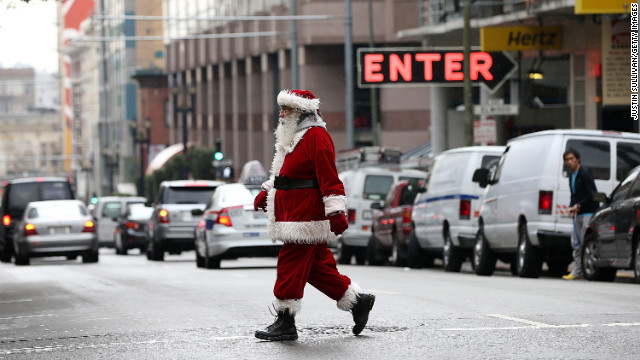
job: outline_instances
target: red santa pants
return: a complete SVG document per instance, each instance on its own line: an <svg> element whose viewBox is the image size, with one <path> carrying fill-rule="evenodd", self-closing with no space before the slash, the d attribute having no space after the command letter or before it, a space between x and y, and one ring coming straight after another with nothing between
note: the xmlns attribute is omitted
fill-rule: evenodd
<svg viewBox="0 0 640 360"><path fill-rule="evenodd" d="M335 259L325 243L321 244L297 244L285 243L280 250L277 265L277 277L274 289L274 295L279 300L302 299L306 283L310 284L329 297L337 301L342 298L351 283L350 278L338 272Z"/></svg>

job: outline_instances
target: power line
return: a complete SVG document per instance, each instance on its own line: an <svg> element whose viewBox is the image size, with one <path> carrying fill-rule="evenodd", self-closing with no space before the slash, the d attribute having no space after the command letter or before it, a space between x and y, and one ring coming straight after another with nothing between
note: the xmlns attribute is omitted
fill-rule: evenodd
<svg viewBox="0 0 640 360"><path fill-rule="evenodd" d="M124 40L127 41L163 41L180 40L203 39L219 39L230 38L253 37L266 37L279 35L282 32L272 31L267 32L258 32L236 33L214 34L187 35L181 36L166 36L162 35L156 36L119 36L97 37L79 37L70 39L70 42L100 42Z"/></svg>

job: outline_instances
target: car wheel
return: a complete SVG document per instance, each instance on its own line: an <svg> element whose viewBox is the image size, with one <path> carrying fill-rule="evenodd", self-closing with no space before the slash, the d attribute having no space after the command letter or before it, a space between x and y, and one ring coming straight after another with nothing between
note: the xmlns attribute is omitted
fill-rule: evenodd
<svg viewBox="0 0 640 360"><path fill-rule="evenodd" d="M634 268L634 279L636 283L640 284L640 238L638 238L635 243L633 260Z"/></svg>
<svg viewBox="0 0 640 360"><path fill-rule="evenodd" d="M472 262L473 270L477 275L486 276L492 275L496 267L497 258L494 252L491 250L481 228L477 234L475 244L473 249Z"/></svg>
<svg viewBox="0 0 640 360"><path fill-rule="evenodd" d="M10 246L7 244L5 244L4 250L0 251L0 262L9 263L11 262L12 256L13 255L11 246Z"/></svg>
<svg viewBox="0 0 640 360"><path fill-rule="evenodd" d="M99 255L98 251L87 250L82 256L82 262L85 263L97 263L99 260Z"/></svg>
<svg viewBox="0 0 640 360"><path fill-rule="evenodd" d="M446 272L460 272L462 264L464 258L462 253L460 249L454 246L451 237L450 233L447 228L444 232L443 262L443 267Z"/></svg>
<svg viewBox="0 0 640 360"><path fill-rule="evenodd" d="M383 257L380 255L374 236L372 235L369 240L367 247L367 256L368 264L374 266L376 266L383 265L384 261Z"/></svg>
<svg viewBox="0 0 640 360"><path fill-rule="evenodd" d="M522 224L519 228L519 236L518 247L516 256L517 272L520 277L529 278L537 278L540 276L542 269L542 258L539 249L531 244L528 234L526 224Z"/></svg>
<svg viewBox="0 0 640 360"><path fill-rule="evenodd" d="M340 264L351 264L352 250L350 246L344 245L342 239L339 239L337 245L336 249L337 255L337 262Z"/></svg>
<svg viewBox="0 0 640 360"><path fill-rule="evenodd" d="M407 262L407 248L406 244L400 244L400 240L397 232L394 231L393 236L392 234L393 242L391 257L391 265L398 267L402 267L406 266Z"/></svg>
<svg viewBox="0 0 640 360"><path fill-rule="evenodd" d="M407 253L407 266L411 268L419 269L425 267L429 268L433 266L434 258L421 248L417 238L413 230L410 235Z"/></svg>
<svg viewBox="0 0 640 360"><path fill-rule="evenodd" d="M201 256L197 248L196 249L195 251L196 255L196 266L199 268L203 268L205 265L205 261L204 257Z"/></svg>
<svg viewBox="0 0 640 360"><path fill-rule="evenodd" d="M75 260L77 259L77 255L68 255L66 256L67 260Z"/></svg>
<svg viewBox="0 0 640 360"><path fill-rule="evenodd" d="M25 266L30 265L30 259L28 255L21 255L17 253L15 255L15 265L20 266Z"/></svg>
<svg viewBox="0 0 640 360"><path fill-rule="evenodd" d="M160 244L152 239L151 239L149 243L148 256L147 254L148 259L152 260L153 261L164 261L164 250Z"/></svg>
<svg viewBox="0 0 640 360"><path fill-rule="evenodd" d="M609 267L598 267L597 263L598 263L600 257L596 241L594 235L591 233L586 236L582 251L582 264L584 277L588 280L593 281L606 281L611 282L615 280L617 269Z"/></svg>

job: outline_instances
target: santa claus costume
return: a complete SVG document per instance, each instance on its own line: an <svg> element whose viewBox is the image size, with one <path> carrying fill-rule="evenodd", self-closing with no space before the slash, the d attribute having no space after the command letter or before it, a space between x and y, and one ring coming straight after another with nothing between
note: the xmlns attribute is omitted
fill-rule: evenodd
<svg viewBox="0 0 640 360"><path fill-rule="evenodd" d="M278 258L276 282L274 286L276 321L264 330L256 331L256 337L266 340L292 340L298 338L294 317L301 309L301 299L307 282L337 302L338 309L352 312L354 321L353 333L357 335L363 330L375 300L374 294L365 294L346 276L339 273L333 256L326 243L332 241L348 227L345 212L347 200L343 185L338 176L335 164L335 148L319 110L320 100L307 90L282 90L276 100L281 107L280 122L276 130L275 156L272 163L270 180L262 184L262 190L256 197L255 210L261 209L267 211L269 232L273 242L283 242Z"/></svg>

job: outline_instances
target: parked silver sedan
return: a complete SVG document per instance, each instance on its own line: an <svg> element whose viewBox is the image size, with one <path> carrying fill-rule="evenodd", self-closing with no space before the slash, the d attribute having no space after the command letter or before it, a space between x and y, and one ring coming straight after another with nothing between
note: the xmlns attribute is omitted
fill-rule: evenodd
<svg viewBox="0 0 640 360"><path fill-rule="evenodd" d="M272 242L267 230L267 214L261 211L255 212L253 208L254 196L244 184L234 183L217 186L204 211L193 210L193 214L200 216L198 224L194 230L195 234L196 262L197 266L211 269L220 268L221 259L236 259L240 257L277 257L281 245Z"/></svg>
<svg viewBox="0 0 640 360"><path fill-rule="evenodd" d="M29 265L31 257L65 256L69 259L75 259L78 255L82 256L83 263L93 263L98 262L98 243L93 220L86 206L79 200L53 200L31 202L27 205L23 217L16 226L16 234L14 238L15 260L15 265Z"/></svg>

